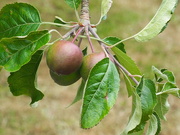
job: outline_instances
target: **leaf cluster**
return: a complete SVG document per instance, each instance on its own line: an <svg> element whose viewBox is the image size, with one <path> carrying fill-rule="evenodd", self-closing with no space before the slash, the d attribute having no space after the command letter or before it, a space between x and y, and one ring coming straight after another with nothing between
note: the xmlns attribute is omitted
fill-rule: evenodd
<svg viewBox="0 0 180 135"><path fill-rule="evenodd" d="M50 43L51 37L51 32L57 32L61 37L55 41L62 39L66 40L74 36L73 41L79 38L81 42L84 36L79 34L73 35L75 33L73 32L82 33L86 30L87 37L92 49L91 39L97 40L108 57L97 63L91 70L87 80L82 80L82 81L77 91L77 94L71 105L81 100L82 100L81 115L81 127L86 129L91 128L98 124L109 112L115 103L119 95L120 85L120 77L125 80L128 96L132 98L132 110L127 125L120 135L135 134L143 134L145 131L147 135L155 135L160 133L161 127L161 120L166 120L165 116L169 110L170 105L168 101L169 94L179 98L180 98L180 90L176 84L175 77L172 71L165 69L158 70L155 66L151 67L155 78L145 78L136 64L130 56L126 52L123 42L132 38L133 38L137 41L145 42L153 38L163 31L169 22L171 18L178 1L179 0L163 0L157 12L150 22L138 33L123 40L117 37L107 37L102 40L92 28L100 24L102 20L106 19L112 4L113 0L102 0L101 9L101 15L97 24L92 26L91 24L83 29L78 29L84 26L79 22L67 22L57 16L53 22L42 22L38 10L32 6L26 3L16 3L7 5L1 9L0 14L0 70L3 68L10 73L8 80L10 90L14 96L25 95L31 97L31 105L42 99L44 95L37 87L37 72L43 55L47 47L55 42ZM73 28L63 36L57 30L39 30L39 27L44 24L49 24L57 26ZM80 21L77 12L77 10L82 2L90 2L87 0L65 0L65 3L74 9L77 16L78 21ZM87 53L87 47L82 51L85 56ZM89 31L94 37L88 35Z"/></svg>

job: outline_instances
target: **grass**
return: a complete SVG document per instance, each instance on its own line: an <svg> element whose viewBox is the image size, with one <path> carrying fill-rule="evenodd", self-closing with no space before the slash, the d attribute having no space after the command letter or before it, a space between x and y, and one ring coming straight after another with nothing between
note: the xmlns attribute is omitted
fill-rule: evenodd
<svg viewBox="0 0 180 135"><path fill-rule="evenodd" d="M129 114L131 110L131 102L127 97L125 88L122 82L118 100L113 108L104 120L98 125L92 129L86 130L81 129L79 125L81 101L78 103L68 108L66 108L72 101L76 93L79 82L68 87L62 87L55 84L50 78L45 61L43 57L38 74L38 83L39 87L45 95L44 99L39 102L39 106L36 108L31 108L28 104L30 103L30 99L23 96L15 97L10 93L6 79L10 74L3 70L0 73L0 132L1 135L118 135L126 124L127 123ZM179 24L180 20L180 8L178 7L172 20L164 32L154 39L145 43L139 43L133 40L125 42L127 52L136 62L144 74L148 77L152 77L151 70L152 65L156 66L159 68L167 68L172 71L173 71L177 79L178 84L180 87L180 76L179 72L180 66L179 58L180 50L179 44L180 26ZM103 38L107 36L117 36L120 38L125 38L136 33L144 27L151 18L157 9L161 1L147 0L142 1L138 0L131 1L131 0L122 1L114 0L113 7L108 15L108 19L98 26L98 34ZM40 0L36 1L24 0L9 0L7 1L0 1L0 7L2 7L6 4L16 1L21 2L27 2L35 6L40 11L43 21L52 21L55 15L59 15L66 20L75 20L75 16L73 16L73 10L64 4L64 1L50 0ZM179 125L180 117L180 106L176 97L170 97L169 100L171 108L167 115L167 121L162 122L162 130L161 135L171 135L180 133ZM96 5L100 5L100 2L92 0L91 11L92 22L95 23L98 21L99 13L99 9ZM49 26L43 26L46 28L54 28Z"/></svg>

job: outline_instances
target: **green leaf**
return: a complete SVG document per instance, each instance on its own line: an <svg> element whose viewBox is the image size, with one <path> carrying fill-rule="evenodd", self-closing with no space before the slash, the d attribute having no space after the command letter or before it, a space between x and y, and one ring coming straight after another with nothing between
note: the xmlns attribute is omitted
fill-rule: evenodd
<svg viewBox="0 0 180 135"><path fill-rule="evenodd" d="M84 57L85 55L86 57L87 53L88 48L86 46L82 51Z"/></svg>
<svg viewBox="0 0 180 135"><path fill-rule="evenodd" d="M153 38L163 31L166 27L172 16L172 14L173 14L178 2L178 0L163 0L158 10L155 15L152 19L146 26L146 27L141 30L137 35L136 33L135 39L138 41L143 41L141 42L147 41Z"/></svg>
<svg viewBox="0 0 180 135"><path fill-rule="evenodd" d="M55 20L53 21L56 23L65 24L69 23L65 21L61 18L56 16Z"/></svg>
<svg viewBox="0 0 180 135"><path fill-rule="evenodd" d="M102 40L108 44L106 45L113 45L119 42L120 41L121 41L119 38L115 37L107 37ZM126 53L124 46L124 44L122 43L119 44L115 46L123 52Z"/></svg>
<svg viewBox="0 0 180 135"><path fill-rule="evenodd" d="M83 79L78 89L76 96L72 102L68 107L74 104L83 98L83 94L85 85L85 81Z"/></svg>
<svg viewBox="0 0 180 135"><path fill-rule="evenodd" d="M155 115L151 115L150 120L150 122L146 135L156 135L156 134L158 130L158 121Z"/></svg>
<svg viewBox="0 0 180 135"><path fill-rule="evenodd" d="M173 72L167 70L163 70L162 73L166 75L168 79L168 82L175 84L176 83L174 74L173 73Z"/></svg>
<svg viewBox="0 0 180 135"><path fill-rule="evenodd" d="M9 75L8 80L9 86L11 91L14 96L26 95L30 97L31 97L32 100L31 103L32 104L42 99L44 95L36 88L36 82L37 84L36 76L37 70L41 60L43 52L44 51L40 50L33 55L29 63L28 63L22 67L21 68L19 71L15 72L11 72L10 77Z"/></svg>
<svg viewBox="0 0 180 135"><path fill-rule="evenodd" d="M128 96L129 98L132 94L134 90L134 88L135 88L130 80L130 78L126 75L127 74L122 71L124 78L126 86L128 92Z"/></svg>
<svg viewBox="0 0 180 135"><path fill-rule="evenodd" d="M149 120L149 119L152 114L154 109L157 102L156 92L156 88L154 82L148 79L146 79L143 77L140 82L136 89L137 92L140 97L141 101L142 115L141 121L139 125L137 125L137 127L130 132L135 132L139 131L144 130L145 125L147 120Z"/></svg>
<svg viewBox="0 0 180 135"><path fill-rule="evenodd" d="M137 92L139 95L141 99L142 111L143 112L142 117L142 121L147 121L149 119L149 115L152 115L154 109L157 103L156 90L156 88L154 82L149 79L145 79L144 76L141 80L141 81L136 90L137 90Z"/></svg>
<svg viewBox="0 0 180 135"><path fill-rule="evenodd" d="M169 111L170 106L168 100L168 94L162 94L157 96L157 101L158 101L156 106L155 109L155 110L158 115L162 120L166 120L165 114Z"/></svg>
<svg viewBox="0 0 180 135"><path fill-rule="evenodd" d="M168 101L168 94L161 94L157 96L157 103L154 110L155 110L155 111L160 118L160 119L165 120L166 120L165 114L169 111L170 105ZM158 87L158 92L161 92L163 88L164 84L159 84Z"/></svg>
<svg viewBox="0 0 180 135"><path fill-rule="evenodd" d="M161 121L159 117L155 111L154 113L152 114L156 117L158 126L157 130L156 135L160 135L159 134L161 130Z"/></svg>
<svg viewBox="0 0 180 135"><path fill-rule="evenodd" d="M153 66L152 65L152 70L155 75L156 81L158 82L162 82L164 80L171 83L175 84L175 77L173 73L174 72L169 71L166 69L164 69L160 70Z"/></svg>
<svg viewBox="0 0 180 135"><path fill-rule="evenodd" d="M82 0L65 0L66 3L72 8L77 9L81 3Z"/></svg>
<svg viewBox="0 0 180 135"><path fill-rule="evenodd" d="M85 91L83 99L83 103L81 117L81 127L84 128L90 128L96 125L108 114L110 110L113 106L114 105L117 98L120 85L120 81L119 74L116 67L115 66L108 58L105 58L94 66L91 71L85 86Z"/></svg>
<svg viewBox="0 0 180 135"><path fill-rule="evenodd" d="M175 77L173 73L173 72L170 71L166 69L159 70L155 67L152 67L152 71L154 72L156 81L159 83L161 83L162 87L163 88L160 88L157 94L159 95L162 94L171 94L179 98L180 98L180 90L176 85Z"/></svg>
<svg viewBox="0 0 180 135"><path fill-rule="evenodd" d="M128 132L132 131L135 127L136 129L136 126L140 124L142 115L141 101L139 95L134 91L133 90L132 97L132 108L131 115L130 117L127 125L123 132L120 134L123 135L132 134Z"/></svg>
<svg viewBox="0 0 180 135"><path fill-rule="evenodd" d="M180 91L179 87L178 89L176 85L168 82L164 84L162 89L160 93L167 94L171 94L179 98L180 98Z"/></svg>
<svg viewBox="0 0 180 135"><path fill-rule="evenodd" d="M69 22L65 21L61 18L57 16L55 16L55 18L54 23L63 24L61 25L68 24L75 24L77 22L73 22L71 21ZM61 26L56 25L59 27Z"/></svg>
<svg viewBox="0 0 180 135"><path fill-rule="evenodd" d="M112 50L115 54L118 61L123 67L133 75L142 75L139 69L133 60L127 55L118 48L117 47L113 47ZM128 76L129 79L133 85L133 86L137 86L136 85L132 79ZM140 81L140 78L136 77L134 77L138 80L136 81Z"/></svg>
<svg viewBox="0 0 180 135"><path fill-rule="evenodd" d="M21 67L22 66L30 61L32 55L39 49L44 45L50 40L50 35L47 30L43 30L45 31L38 31L30 33L27 37L23 38L5 38L0 41L0 64L2 67L3 65L5 69L10 72L14 72L20 69Z"/></svg>
<svg viewBox="0 0 180 135"><path fill-rule="evenodd" d="M4 6L0 12L0 39L9 37L18 36L24 36L29 34L30 32L35 31L39 28L41 21L38 10L36 9L32 6L28 4L24 3L13 3L15 4L11 4Z"/></svg>
<svg viewBox="0 0 180 135"><path fill-rule="evenodd" d="M101 21L102 20L105 18L107 18L107 14L111 7L113 2L112 0L102 0L101 7L101 14L100 19L98 23L98 25Z"/></svg>

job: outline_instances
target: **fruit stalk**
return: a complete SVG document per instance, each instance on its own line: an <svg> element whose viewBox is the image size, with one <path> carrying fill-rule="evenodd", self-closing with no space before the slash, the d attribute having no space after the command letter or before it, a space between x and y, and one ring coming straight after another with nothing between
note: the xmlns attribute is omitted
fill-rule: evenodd
<svg viewBox="0 0 180 135"><path fill-rule="evenodd" d="M109 58L110 56L114 61L117 66L124 72L134 81L137 86L139 83L128 70L125 70L127 69L123 67L113 56L109 51L108 48L103 42L99 41L98 41L101 46L102 47L103 47L105 51L109 54ZM96 32L94 32L94 30L90 27L89 26L89 30L94 37L98 39L100 39L100 38Z"/></svg>
<svg viewBox="0 0 180 135"><path fill-rule="evenodd" d="M74 39L73 37L72 43L74 43L77 38L80 33L81 35L82 30L83 32L84 27L80 27L77 31L77 34L76 32Z"/></svg>
<svg viewBox="0 0 180 135"><path fill-rule="evenodd" d="M63 37L64 41L66 39L73 34L74 34L75 31L79 29L79 25L76 25L75 27L66 33Z"/></svg>

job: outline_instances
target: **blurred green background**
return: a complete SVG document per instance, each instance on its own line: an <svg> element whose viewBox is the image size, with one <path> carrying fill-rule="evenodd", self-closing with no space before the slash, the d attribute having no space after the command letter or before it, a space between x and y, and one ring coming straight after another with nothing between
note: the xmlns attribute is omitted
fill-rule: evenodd
<svg viewBox="0 0 180 135"><path fill-rule="evenodd" d="M118 135L126 125L131 109L131 101L128 99L124 83L122 82L118 99L115 105L106 118L102 120L100 124L93 128L88 130L81 129L79 125L81 101L68 108L66 108L72 101L76 93L79 82L68 87L62 87L55 84L51 79L46 64L44 56L38 72L38 82L39 88L45 95L44 99L39 102L39 106L36 108L29 107L30 99L24 96L14 97L9 90L8 85L6 80L9 75L9 73L3 70L0 73L0 135ZM166 30L158 36L149 42L141 43L132 40L125 42L127 52L135 61L146 77L152 77L151 66L153 65L159 68L166 68L174 72L179 86L180 87L180 28L180 7L178 6L172 19ZM109 13L106 21L104 21L97 27L99 36L102 38L109 36L116 36L122 39L132 35L141 30L150 20L155 13L162 0L132 0L114 0L113 5ZM68 21L77 19L74 14L74 11L65 4L64 0L1 0L0 3L0 9L6 4L14 2L26 2L36 7L40 13L43 21L53 21L54 16L59 16ZM160 135L175 135L180 134L180 106L179 101L177 98L170 96L169 100L171 107L167 115L167 121L163 121L162 126L162 131ZM91 14L91 23L97 23L100 15L100 1L95 0L91 0L90 10ZM53 29L54 27L47 25L40 28L42 29ZM65 33L65 29L58 29L62 34ZM85 41L84 44L88 44Z"/></svg>

